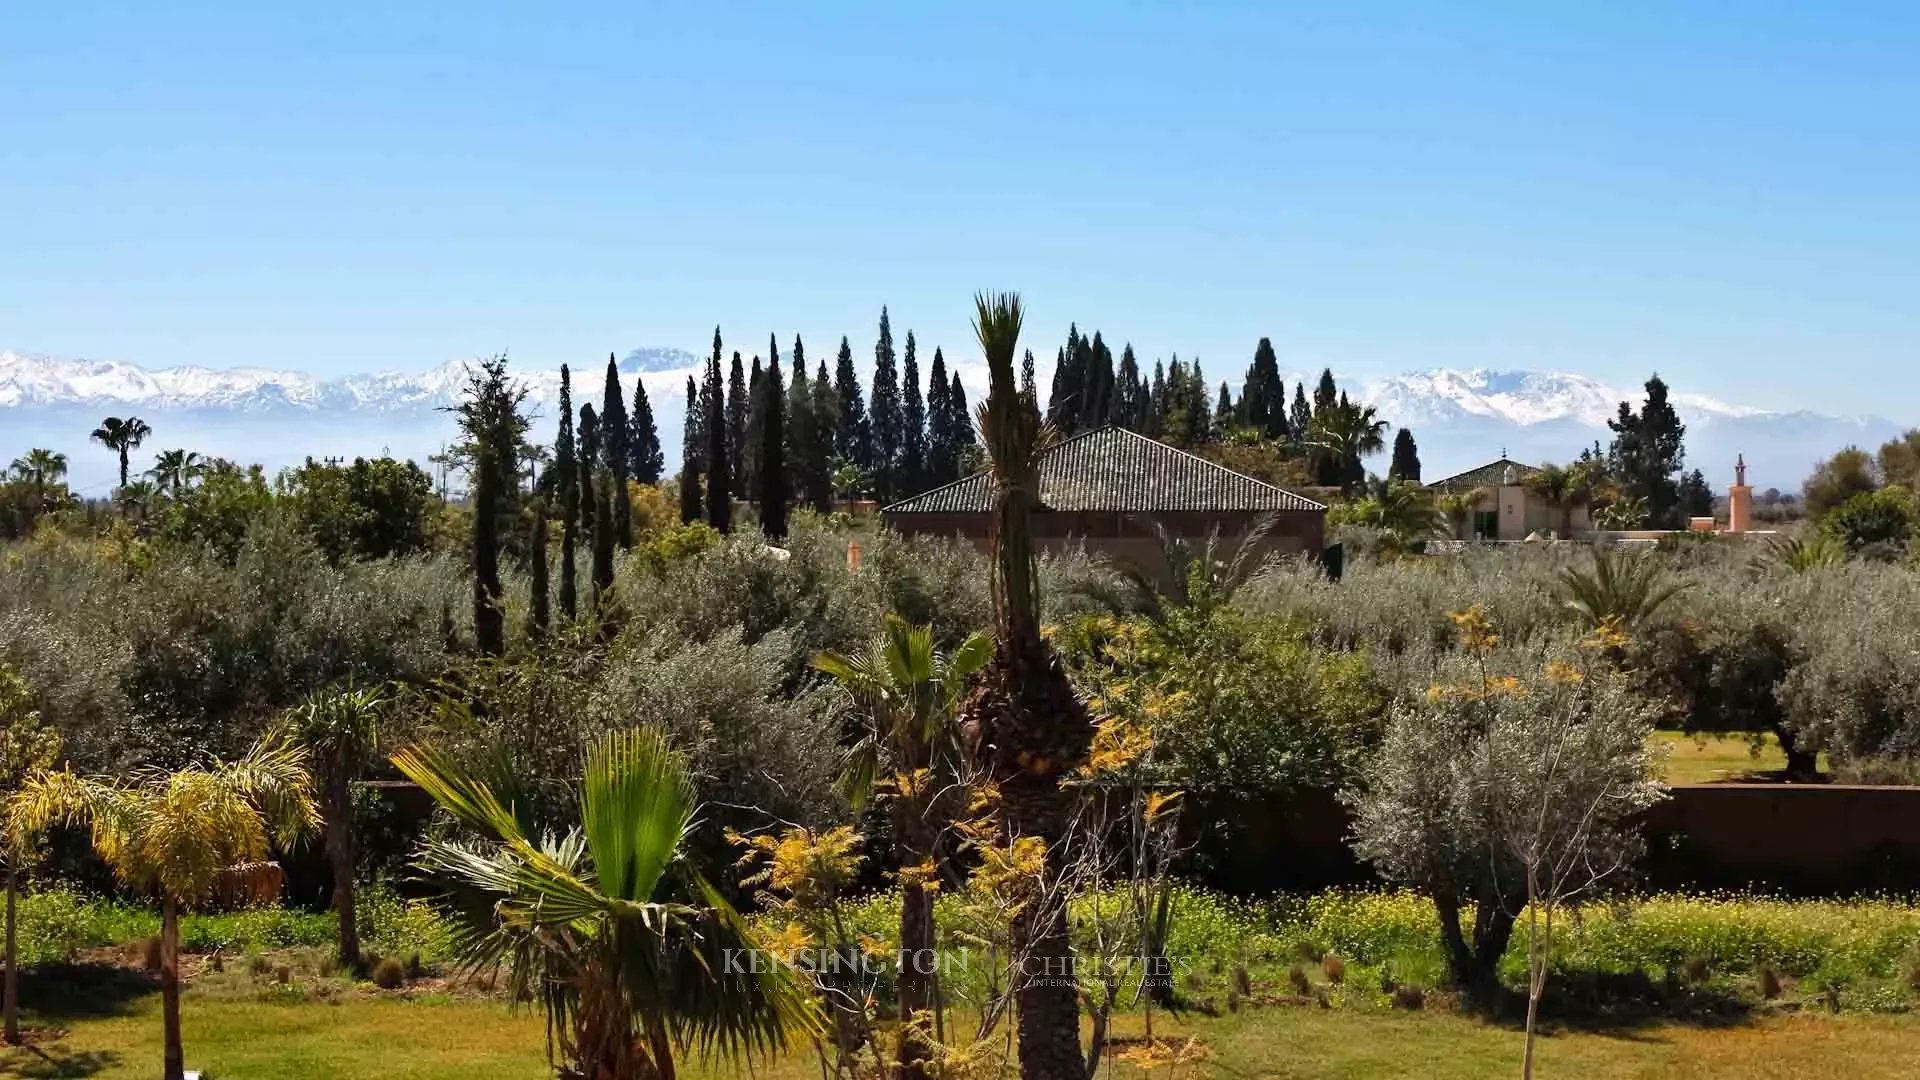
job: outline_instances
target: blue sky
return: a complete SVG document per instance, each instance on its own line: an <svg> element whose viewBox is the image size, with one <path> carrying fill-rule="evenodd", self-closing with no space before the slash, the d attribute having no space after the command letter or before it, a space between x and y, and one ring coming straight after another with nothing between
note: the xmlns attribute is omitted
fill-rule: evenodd
<svg viewBox="0 0 1920 1080"><path fill-rule="evenodd" d="M1155 356L1201 356L1211 376L1238 375L1261 334L1273 337L1285 366L1370 375L1436 365L1557 368L1630 383L1656 367L1678 385L1747 403L1920 418L1920 199L1920 6L1906 4L959 5L539 5L472 2L366 6L74 3L16 7L0 37L0 348L143 363L288 366L325 374L408 367L507 349L522 363L549 365L648 344L704 349L714 324L747 349L801 332L817 357L846 335L867 356L881 303L930 346L971 353L967 299L976 287L1019 287L1030 302L1029 343L1049 356L1072 319Z"/></svg>

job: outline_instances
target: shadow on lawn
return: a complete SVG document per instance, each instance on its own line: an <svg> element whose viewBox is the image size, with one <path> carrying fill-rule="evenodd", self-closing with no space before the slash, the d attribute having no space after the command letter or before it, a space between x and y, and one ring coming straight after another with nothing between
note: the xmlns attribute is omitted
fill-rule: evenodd
<svg viewBox="0 0 1920 1080"><path fill-rule="evenodd" d="M36 1079L47 1078L69 1078L90 1077L120 1063L122 1055L112 1051L77 1050L55 1043L42 1046L29 1046L13 1052L13 1058L5 1063L5 1075Z"/></svg>
<svg viewBox="0 0 1920 1080"><path fill-rule="evenodd" d="M21 1001L38 1015L54 1022L70 1019L97 1018L126 1015L136 1000L158 991L158 982L154 976L124 967L100 964L51 964L21 971Z"/></svg>
<svg viewBox="0 0 1920 1080"><path fill-rule="evenodd" d="M1735 993L1710 985L1692 985L1673 977L1658 982L1641 971L1621 973L1579 971L1554 973L1539 1007L1540 1022L1559 1028L1628 1038L1638 1029L1676 1025L1709 1028L1736 1026L1751 1022L1752 1005ZM1483 1013L1485 1020L1516 1028L1524 1027L1526 1001L1522 994L1509 994L1495 1009Z"/></svg>

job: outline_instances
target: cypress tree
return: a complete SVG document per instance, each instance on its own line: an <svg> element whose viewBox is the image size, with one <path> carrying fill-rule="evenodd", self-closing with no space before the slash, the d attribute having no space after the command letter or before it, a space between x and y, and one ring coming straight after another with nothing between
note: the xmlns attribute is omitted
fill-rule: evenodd
<svg viewBox="0 0 1920 1080"><path fill-rule="evenodd" d="M1204 445L1212 440L1213 424L1211 403L1206 380L1197 357L1190 371L1187 389L1189 420L1186 432L1188 445L1195 446Z"/></svg>
<svg viewBox="0 0 1920 1080"><path fill-rule="evenodd" d="M838 457L864 470L874 469L872 434L861 389L848 340L843 336L837 359L834 388L837 399L834 449Z"/></svg>
<svg viewBox="0 0 1920 1080"><path fill-rule="evenodd" d="M730 479L745 475L744 455L747 444L745 428L750 400L741 354L736 349L732 355L730 370L724 388L716 383L716 393L725 392L724 417L727 461Z"/></svg>
<svg viewBox="0 0 1920 1080"><path fill-rule="evenodd" d="M764 535L773 540L783 539L787 532L789 497L788 470L784 455L785 445L783 414L786 402L786 392L782 381L780 364L776 352L763 374L758 394L762 416L759 431L761 445L758 456L758 500L761 526Z"/></svg>
<svg viewBox="0 0 1920 1080"><path fill-rule="evenodd" d="M927 457L925 483L929 486L942 485L956 478L956 452L949 395L948 375L942 352L937 346L930 368L926 403L927 433Z"/></svg>
<svg viewBox="0 0 1920 1080"><path fill-rule="evenodd" d="M900 496L904 418L893 342L887 309L883 305L875 351L875 365L869 411L873 434L873 465L879 498L882 504Z"/></svg>
<svg viewBox="0 0 1920 1080"><path fill-rule="evenodd" d="M1083 403L1080 415L1081 429L1091 430L1104 426L1112 420L1116 379L1113 357L1097 329L1091 340L1085 343L1086 350Z"/></svg>
<svg viewBox="0 0 1920 1080"><path fill-rule="evenodd" d="M752 360L747 383L747 407L740 455L740 470L734 475L735 487L744 498L757 499L761 444L761 430L764 420L765 403L760 394L760 385L765 376L760 357L756 355Z"/></svg>
<svg viewBox="0 0 1920 1080"><path fill-rule="evenodd" d="M1235 406L1232 400L1228 384L1222 380L1214 412L1216 434L1216 438L1224 438L1230 425L1236 420Z"/></svg>
<svg viewBox="0 0 1920 1080"><path fill-rule="evenodd" d="M1675 528L1684 525L1678 476L1684 465L1684 426L1669 400L1667 386L1657 373L1646 382L1644 403L1637 414L1627 402L1619 402L1617 418L1608 422L1615 435L1610 455L1628 495L1646 500L1649 518L1654 527Z"/></svg>
<svg viewBox="0 0 1920 1080"><path fill-rule="evenodd" d="M577 618L577 595L575 553L580 506L569 367L562 365L559 404L559 428L554 450L562 531L561 556L560 606L564 617L569 620Z"/></svg>
<svg viewBox="0 0 1920 1080"><path fill-rule="evenodd" d="M811 485L805 493L807 501L818 513L831 513L833 500L832 474L840 412L838 391L830 381L825 363L820 361L812 386L812 415L816 430L809 448L807 475ZM844 338L841 352L847 352Z"/></svg>
<svg viewBox="0 0 1920 1080"><path fill-rule="evenodd" d="M1141 431L1144 425L1145 413L1144 389L1136 357L1130 343L1124 345L1116 378L1114 407L1112 420L1115 424L1133 431Z"/></svg>
<svg viewBox="0 0 1920 1080"><path fill-rule="evenodd" d="M813 482L809 472L812 462L812 445L818 437L819 428L814 415L812 392L805 367L804 350L797 336L794 349L793 377L787 384L784 425L785 447L783 453L789 476L788 490L790 502L808 503Z"/></svg>
<svg viewBox="0 0 1920 1080"><path fill-rule="evenodd" d="M504 654L504 632L499 569L499 510L501 481L494 451L486 439L477 443L473 464L472 497L473 514L472 533L472 562L474 574L473 613L477 646L483 655L498 656Z"/></svg>
<svg viewBox="0 0 1920 1080"><path fill-rule="evenodd" d="M724 405L725 392L721 367L717 361L711 363L707 376L708 385L706 422L707 428L707 481L706 500L707 520L712 527L723 533L731 532L731 502L732 498L731 463L729 459L727 418Z"/></svg>
<svg viewBox="0 0 1920 1080"><path fill-rule="evenodd" d="M977 446L976 426L969 409L965 391L957 372L952 375L948 399L950 413L949 426L954 435L953 443L956 462L956 474L970 473L974 468Z"/></svg>
<svg viewBox="0 0 1920 1080"><path fill-rule="evenodd" d="M1035 361L1031 348L1024 350L1021 374L1021 393L1031 401L1037 402L1037 392L1035 370Z"/></svg>
<svg viewBox="0 0 1920 1080"><path fill-rule="evenodd" d="M902 368L902 408L903 424L901 457L902 497L913 494L925 486L929 451L928 413L921 389L914 333L910 330L907 335Z"/></svg>
<svg viewBox="0 0 1920 1080"><path fill-rule="evenodd" d="M664 464L662 448L643 378L636 372L632 406L629 416L629 475L642 484L655 485L660 483Z"/></svg>
<svg viewBox="0 0 1920 1080"><path fill-rule="evenodd" d="M1290 439L1297 444L1303 442L1310 436L1313 416L1305 394L1305 381L1296 384L1288 419Z"/></svg>
<svg viewBox="0 0 1920 1080"><path fill-rule="evenodd" d="M1161 361L1156 360L1149 396L1146 429L1145 433L1158 439L1165 433L1168 410L1168 397L1165 370Z"/></svg>
<svg viewBox="0 0 1920 1080"><path fill-rule="evenodd" d="M1315 417L1319 416L1323 411L1335 404L1337 391L1336 383L1329 369L1324 369L1315 390L1313 404Z"/></svg>
<svg viewBox="0 0 1920 1080"><path fill-rule="evenodd" d="M617 514L613 478L610 473L603 471L592 542L593 601L595 614L603 638L608 635L613 621L612 611L614 603L614 558Z"/></svg>
<svg viewBox="0 0 1920 1080"><path fill-rule="evenodd" d="M1410 428L1402 427L1397 433L1394 441L1388 475L1390 480L1400 480L1415 484L1421 483L1421 466L1415 439Z"/></svg>
<svg viewBox="0 0 1920 1080"><path fill-rule="evenodd" d="M700 475L700 459L704 451L701 406L693 377L688 375L686 393L687 403L683 431L683 464L679 485L681 519L683 524L699 520L704 514Z"/></svg>
<svg viewBox="0 0 1920 1080"><path fill-rule="evenodd" d="M535 511L530 548L530 584L531 594L529 628L529 636L536 639L543 637L549 627L551 615L549 597L548 564L548 520L545 499L537 499L535 503Z"/></svg>
<svg viewBox="0 0 1920 1080"><path fill-rule="evenodd" d="M620 382L615 356L609 353L601 418L604 461L611 476L611 499L614 516L614 538L624 550L633 546L633 530L631 496L627 483L630 460L628 440L629 428L624 395Z"/></svg>
<svg viewBox="0 0 1920 1080"><path fill-rule="evenodd" d="M1086 350L1075 323L1070 325L1067 343L1058 353L1046 415L1046 419L1064 434L1071 434L1076 429L1084 396Z"/></svg>
<svg viewBox="0 0 1920 1080"><path fill-rule="evenodd" d="M1280 378L1276 355L1269 339L1263 336L1258 343L1243 386L1239 416L1240 422L1268 438L1284 438L1288 430L1284 381Z"/></svg>

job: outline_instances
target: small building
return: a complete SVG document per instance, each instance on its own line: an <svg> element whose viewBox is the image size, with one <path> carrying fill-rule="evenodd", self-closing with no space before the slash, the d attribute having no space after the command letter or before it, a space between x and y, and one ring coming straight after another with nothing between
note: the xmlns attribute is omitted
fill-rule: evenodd
<svg viewBox="0 0 1920 1080"><path fill-rule="evenodd" d="M1476 497L1469 511L1446 522L1454 540L1522 541L1536 534L1566 538L1591 532L1589 509L1584 503L1559 507L1528 485L1528 479L1541 471L1538 467L1513 461L1506 454L1486 464L1425 485L1427 491L1436 496L1473 493Z"/></svg>
<svg viewBox="0 0 1920 1080"><path fill-rule="evenodd" d="M1229 554L1265 517L1275 518L1262 544L1266 553L1319 555L1325 539L1325 505L1123 428L1110 426L1074 435L1043 451L1038 460L1039 505L1033 518L1034 539L1043 550L1085 549L1127 563L1150 575L1164 574L1165 560L1153 525L1196 544L1215 534ZM903 534L966 538L984 550L991 543L993 480L983 471L883 508L884 523Z"/></svg>

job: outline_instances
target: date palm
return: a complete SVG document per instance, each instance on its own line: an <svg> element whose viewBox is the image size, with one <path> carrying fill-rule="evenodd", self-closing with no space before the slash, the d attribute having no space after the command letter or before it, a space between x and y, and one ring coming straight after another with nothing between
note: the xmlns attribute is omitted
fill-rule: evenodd
<svg viewBox="0 0 1920 1080"><path fill-rule="evenodd" d="M286 847L318 822L309 776L294 749L267 741L236 762L216 761L175 771L144 769L127 776L83 777L66 770L39 773L28 779L9 806L15 827L36 832L56 823L89 825L95 851L126 887L159 896L162 906L161 955L165 1080L182 1080L184 1074L180 1024L179 911L210 900L222 879L266 859L272 846Z"/></svg>
<svg viewBox="0 0 1920 1080"><path fill-rule="evenodd" d="M381 689L347 687L315 693L283 715L278 732L288 744L305 752L317 784L327 852L333 877L332 904L339 917L338 957L343 966L356 967L361 963L354 888L355 847L352 832L352 783L371 763L380 742L380 720L388 702Z"/></svg>
<svg viewBox="0 0 1920 1080"><path fill-rule="evenodd" d="M478 839L430 840L416 865L449 890L459 960L468 971L508 964L515 1000L538 999L546 1013L549 1051L560 1076L574 1080L674 1080L676 1055L692 1049L730 1059L776 1050L791 1036L818 1033L818 1014L788 967L757 962L748 925L682 855L698 809L685 762L656 730L641 728L610 732L588 747L579 796L580 826L560 834L533 821L520 776L496 761L472 767L435 748L412 748L395 755L392 761Z"/></svg>
<svg viewBox="0 0 1920 1080"><path fill-rule="evenodd" d="M813 667L833 678L846 693L868 729L850 752L842 779L845 794L857 810L874 793L881 768L888 770L889 812L902 863L899 942L904 961L899 972L899 1000L903 1021L897 1057L901 1077L919 1076L932 1049L914 1017L935 1007L931 959L936 942L931 875L939 834L953 814L952 793L960 772L956 767L955 711L968 678L988 661L994 645L990 636L975 632L949 654L936 648L930 627L914 626L890 612L877 639L859 654L820 653Z"/></svg>
<svg viewBox="0 0 1920 1080"><path fill-rule="evenodd" d="M1041 635L1031 516L1038 497L1037 454L1051 442L1054 431L1042 422L1032 401L1017 391L1013 364L1024 314L1017 294L976 296L976 333L990 369L990 393L977 418L988 454L993 488L991 592L995 611L995 651L960 711L963 742L986 779L998 787L1004 824L1013 840L1036 839L1046 848L1041 893L1051 895L1063 872L1070 796L1062 781L1085 761L1094 730L1086 705L1078 699L1056 653ZM1025 1080L1082 1080L1085 1065L1078 1046L1079 1006L1065 904L1053 900L1022 905L1013 915L1012 940L1020 961L1015 989L1020 1069Z"/></svg>
<svg viewBox="0 0 1920 1080"><path fill-rule="evenodd" d="M58 763L62 743L58 731L43 721L27 684L6 665L0 663L0 783L10 799L29 777ZM9 812L0 826L0 859L4 859L5 887L5 961L4 984L4 1041L11 1046L20 1044L17 945L17 903L22 869L31 863L38 849L38 833L23 819Z"/></svg>
<svg viewBox="0 0 1920 1080"><path fill-rule="evenodd" d="M1614 554L1597 546L1593 551L1591 570L1584 571L1570 567L1560 572L1564 606L1588 627L1597 628L1612 624L1626 631L1642 625L1689 585L1685 582L1670 582L1659 563L1647 556Z"/></svg>
<svg viewBox="0 0 1920 1080"><path fill-rule="evenodd" d="M1560 512L1562 519L1560 538L1565 539L1572 534L1572 517L1575 510L1592 498L1589 470L1575 468L1571 469L1548 463L1528 476L1525 485L1551 507Z"/></svg>
<svg viewBox="0 0 1920 1080"><path fill-rule="evenodd" d="M150 426L143 420L137 417L107 417L91 434L89 438L118 453L119 463L119 485L123 488L127 485L129 477L129 456L131 451L138 448L152 432Z"/></svg>

